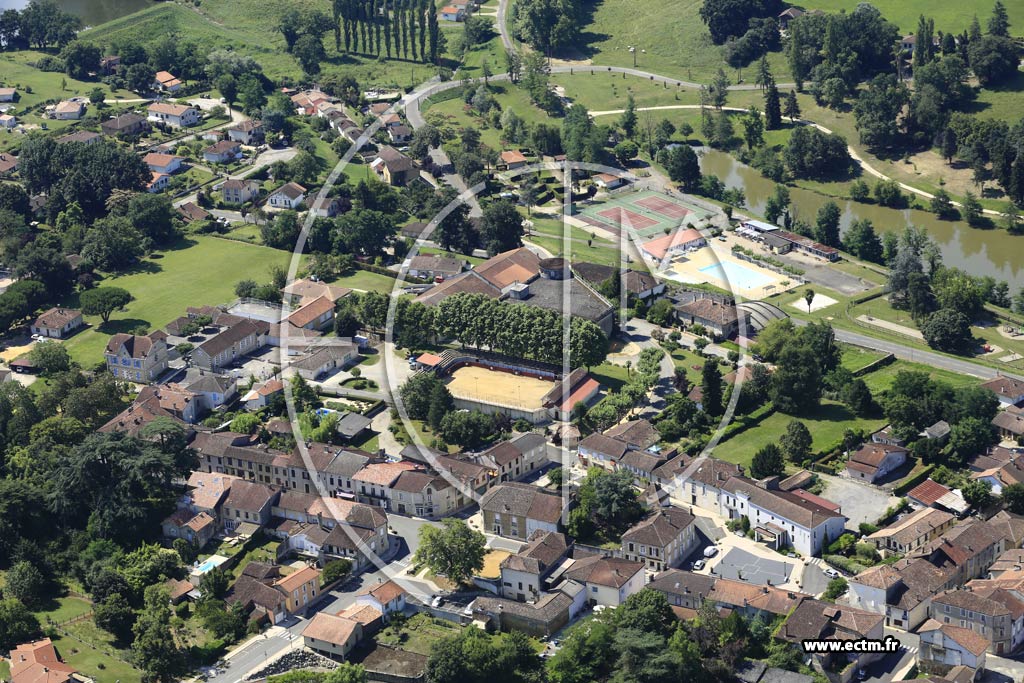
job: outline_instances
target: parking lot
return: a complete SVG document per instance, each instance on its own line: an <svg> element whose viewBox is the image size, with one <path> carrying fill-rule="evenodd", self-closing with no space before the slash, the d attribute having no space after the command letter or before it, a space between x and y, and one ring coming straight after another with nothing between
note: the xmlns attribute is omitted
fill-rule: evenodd
<svg viewBox="0 0 1024 683"><path fill-rule="evenodd" d="M844 515L849 519L847 527L856 530L861 522L875 523L887 508L896 504L899 499L883 489L842 477L818 473L819 478L826 483L826 488L820 495L840 506Z"/></svg>
<svg viewBox="0 0 1024 683"><path fill-rule="evenodd" d="M771 559L755 555L745 550L738 548L731 548L711 569L711 573L718 577L743 581L754 584L767 585L780 585L789 582L793 575L794 564L777 559Z"/></svg>

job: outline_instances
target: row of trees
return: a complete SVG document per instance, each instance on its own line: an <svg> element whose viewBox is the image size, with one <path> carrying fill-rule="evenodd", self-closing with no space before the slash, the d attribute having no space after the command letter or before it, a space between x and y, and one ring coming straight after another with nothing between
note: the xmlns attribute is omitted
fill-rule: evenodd
<svg viewBox="0 0 1024 683"><path fill-rule="evenodd" d="M391 3L374 0L334 0L333 4L335 41L337 50L374 55L417 60L436 64L443 46L443 39L437 21L437 8L434 0L400 0Z"/></svg>

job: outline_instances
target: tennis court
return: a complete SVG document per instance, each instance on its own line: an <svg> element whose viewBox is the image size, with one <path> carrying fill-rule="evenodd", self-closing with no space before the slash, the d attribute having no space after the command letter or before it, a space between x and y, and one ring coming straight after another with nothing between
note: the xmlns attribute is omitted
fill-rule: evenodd
<svg viewBox="0 0 1024 683"><path fill-rule="evenodd" d="M628 221L628 226L638 231L641 231L647 228L658 225L659 221L644 216L627 209L619 207L614 207L597 212L599 215L609 219L621 225Z"/></svg>
<svg viewBox="0 0 1024 683"><path fill-rule="evenodd" d="M687 208L674 203L664 198L656 196L650 196L639 199L634 203L638 206L641 206L671 218L680 219L684 218L692 212Z"/></svg>
<svg viewBox="0 0 1024 683"><path fill-rule="evenodd" d="M582 207L577 214L580 219L589 224L618 235L625 224L631 236L645 240L665 234L681 227L695 223L704 212L673 197L663 195L652 191L624 192L614 195L603 201Z"/></svg>

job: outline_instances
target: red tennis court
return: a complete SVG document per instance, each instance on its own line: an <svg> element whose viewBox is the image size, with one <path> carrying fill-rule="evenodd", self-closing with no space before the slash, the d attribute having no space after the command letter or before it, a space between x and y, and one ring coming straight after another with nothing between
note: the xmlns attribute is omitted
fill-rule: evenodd
<svg viewBox="0 0 1024 683"><path fill-rule="evenodd" d="M677 204L656 196L650 196L636 200L634 204L654 211L674 219L680 219L684 218L692 212L690 210Z"/></svg>
<svg viewBox="0 0 1024 683"><path fill-rule="evenodd" d="M614 207L599 211L597 215L611 219L617 223L622 224L624 219L628 220L631 227L637 230L642 230L659 224L659 221L644 216L629 210L618 207Z"/></svg>

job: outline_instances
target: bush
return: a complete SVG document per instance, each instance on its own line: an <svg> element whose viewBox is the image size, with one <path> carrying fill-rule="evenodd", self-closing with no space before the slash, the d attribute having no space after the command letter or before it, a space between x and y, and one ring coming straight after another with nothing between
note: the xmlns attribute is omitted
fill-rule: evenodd
<svg viewBox="0 0 1024 683"><path fill-rule="evenodd" d="M869 568L852 559L839 555L830 555L825 555L824 559L827 563L848 573L855 575Z"/></svg>
<svg viewBox="0 0 1024 683"><path fill-rule="evenodd" d="M823 595L823 599L827 601L833 601L845 593L848 588L848 584L846 580L842 578L835 578L830 581Z"/></svg>

